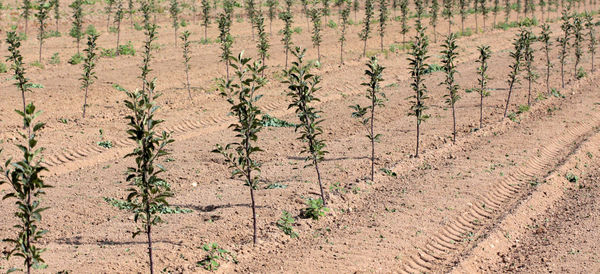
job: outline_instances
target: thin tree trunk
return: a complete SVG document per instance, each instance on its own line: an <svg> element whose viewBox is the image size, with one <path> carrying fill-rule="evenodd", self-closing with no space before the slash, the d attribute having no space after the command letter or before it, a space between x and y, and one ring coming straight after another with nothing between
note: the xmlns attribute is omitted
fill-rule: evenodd
<svg viewBox="0 0 600 274"><path fill-rule="evenodd" d="M531 106L531 87L532 81L531 77L528 77L528 106Z"/></svg>
<svg viewBox="0 0 600 274"><path fill-rule="evenodd" d="M147 231L148 249L149 262L150 272L152 274L154 273L153 266L153 257L152 244L151 229L151 225L148 223L147 226ZM146 207L147 222L148 222L150 222L149 207L150 206L146 205L147 209Z"/></svg>
<svg viewBox="0 0 600 274"><path fill-rule="evenodd" d="M514 81L511 81L509 86L509 90L508 97L507 99L505 108L503 117L506 118L511 95L514 83Z"/></svg>
<svg viewBox="0 0 600 274"><path fill-rule="evenodd" d="M110 20L110 12L107 17L107 26L106 24L107 28L106 26L107 32L109 32Z"/></svg>
<svg viewBox="0 0 600 274"><path fill-rule="evenodd" d="M343 48L344 44L345 43L341 42L340 49L340 64L343 65L344 63L343 52L344 54Z"/></svg>
<svg viewBox="0 0 600 274"><path fill-rule="evenodd" d="M83 113L83 118L85 118L86 112L87 102L88 92L88 88L86 85L84 98Z"/></svg>
<svg viewBox="0 0 600 274"><path fill-rule="evenodd" d="M229 62L228 60L225 62L226 66L226 73L227 81L231 80L230 79L229 70Z"/></svg>
<svg viewBox="0 0 600 274"><path fill-rule="evenodd" d="M550 62L549 51L550 50L546 49L547 67L546 83L547 89L548 94L550 94L549 80L550 76Z"/></svg>
<svg viewBox="0 0 600 274"><path fill-rule="evenodd" d="M255 200L254 191L253 187L250 187L250 192L252 209L253 227L253 244L256 245L257 239L257 226L256 209Z"/></svg>
<svg viewBox="0 0 600 274"><path fill-rule="evenodd" d="M366 38L364 41L363 53L363 57L367 56L366 55L367 40Z"/></svg>
<svg viewBox="0 0 600 274"><path fill-rule="evenodd" d="M186 64L186 79L188 95L190 100L192 99L191 92L190 84L189 79L189 70Z"/></svg>
<svg viewBox="0 0 600 274"><path fill-rule="evenodd" d="M416 150L415 157L418 158L419 156L419 144L420 130L420 126L419 117L417 117L417 121L416 138Z"/></svg>
<svg viewBox="0 0 600 274"><path fill-rule="evenodd" d="M482 128L483 110L483 106L484 90L484 86L482 83L481 87L480 100L480 117L479 121L480 123L479 127L480 129Z"/></svg>
<svg viewBox="0 0 600 274"><path fill-rule="evenodd" d="M373 100L372 99L371 118L370 124L371 138L371 181L374 182L374 169L375 151L375 143L374 124L374 123L375 101Z"/></svg>
<svg viewBox="0 0 600 274"><path fill-rule="evenodd" d="M564 90L565 85L564 80L564 62L561 62L561 77L562 87Z"/></svg>
<svg viewBox="0 0 600 274"><path fill-rule="evenodd" d="M26 222L25 227L26 245L27 249L30 249L31 245L31 237L29 228L31 227L31 220L28 216ZM31 274L32 259L29 255L26 255L27 274ZM27 205L30 206L31 204L31 193L28 193L27 200ZM31 128L29 128L29 135L31 135Z"/></svg>
<svg viewBox="0 0 600 274"><path fill-rule="evenodd" d="M453 143L455 143L456 139L456 124L455 107L453 102L452 105L452 109L453 125Z"/></svg>
<svg viewBox="0 0 600 274"><path fill-rule="evenodd" d="M286 71L288 67L288 51L289 51L287 47L286 46L285 53L285 67Z"/></svg>
<svg viewBox="0 0 600 274"><path fill-rule="evenodd" d="M321 175L318 167L318 163L314 154L313 155L313 161L316 171L320 190L321 198L323 201L323 203L324 207L327 203L325 199L324 192L321 179Z"/></svg>
<svg viewBox="0 0 600 274"><path fill-rule="evenodd" d="M118 56L120 54L119 50L120 36L120 20L117 25L117 33L116 50L116 55Z"/></svg>

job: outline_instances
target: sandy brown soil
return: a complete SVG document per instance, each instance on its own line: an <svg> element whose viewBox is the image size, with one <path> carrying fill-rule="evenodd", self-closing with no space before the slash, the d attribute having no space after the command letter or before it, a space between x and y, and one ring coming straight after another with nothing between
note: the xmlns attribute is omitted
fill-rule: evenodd
<svg viewBox="0 0 600 274"><path fill-rule="evenodd" d="M228 105L215 90L215 78L223 76L225 67L218 62L219 46L194 43L191 75L193 100L186 99L180 49L174 46L173 32L167 17L163 14L157 43L160 47L152 64L159 88L164 94L159 100L165 130L172 132L175 140L165 176L176 192L171 204L193 210L192 213L165 216L168 223L155 230L156 269L178 273L203 271L195 264L206 255L199 247L213 241L236 254L240 263L223 262L222 272L390 272L398 269L432 271L438 268L416 264L412 258L459 216L470 216L473 205L494 191L507 178L517 178L525 183L534 178L542 178L572 154L573 144L582 140L600 123L597 115L598 81L594 73L576 82L569 68L567 87L559 90L566 98L540 96L530 111L519 115L516 122L502 119L511 44L517 30L492 30L459 39L460 51L458 81L464 89L476 86L476 45L491 44L493 56L490 62L491 94L484 102L484 128L478 129L478 94L465 92L457 105L459 134L457 144L451 145L451 115L444 101L443 74L437 71L427 78L431 119L423 124L423 155L418 159L412 158L414 146L414 117L408 117L410 89L406 53L380 53L381 63L386 67L384 89L389 99L376 121L376 128L383 136L378 151L377 168L389 168L398 174L396 178L378 172L374 183L366 181L369 164L367 156L368 143L360 125L351 119L349 105L366 102L362 85L365 59L361 58L362 44L358 39L359 26L351 26L345 66L338 66L337 30L326 28L321 52L323 66L315 72L323 77L320 108L325 119L323 126L329 153L322 167L331 209L324 219L317 221L298 219L294 228L301 236L293 241L274 225L284 209L297 217L306 197L317 197L318 188L313 169L304 169L296 134L291 128L264 128L260 138L263 188L276 182L288 187L284 189L262 189L257 192L259 223L259 245L251 245L251 224L248 191L240 181L231 179L221 157L210 153L215 144L233 140L233 134L227 127L232 121L227 115ZM66 35L68 21L59 27L64 37L48 39L44 53L45 69L27 67L28 78L45 86L26 96L45 112L41 119L48 124L40 137L49 171L45 179L54 186L42 200L50 208L44 216L43 227L50 231L41 243L49 249L44 255L49 266L46 272L70 271L74 273L147 272L144 240L130 236L135 227L130 213L117 210L104 202L103 197L123 198L127 193L123 173L132 162L121 158L134 147L125 140L124 95L111 87L117 83L129 89L139 88L140 55L99 59L98 82L91 88L89 117L81 119L82 94L78 80L82 68L65 63L77 50ZM282 23L273 22L273 43L268 72L269 83L262 91L261 106L266 113L288 121L297 121L284 95L285 86L280 84L284 55L277 31ZM13 86L9 73L0 76L0 88L5 95L0 103L0 135L5 156L14 155L20 123L11 110L20 105L20 95ZM256 56L248 23L235 23L233 29L236 40L234 52L245 50L248 56ZM0 238L15 235L12 202L2 200ZM95 12L88 19L103 33L98 44L102 47L114 47L114 35L104 32L104 15ZM316 59L304 18L299 17L294 25L303 29L302 34L294 36L294 44L309 48L309 58ZM430 263L448 269L461 249L450 248ZM511 113L528 101L524 80L516 89L510 107ZM126 26L121 38L123 42L131 40L137 50L141 49L143 34ZM37 42L31 38L23 44L25 62L36 60ZM387 43L401 41L398 21L389 26ZM483 231L496 220L481 213L477 225L465 225ZM510 207L494 200L489 206L498 216ZM105 149L98 146L100 128L104 133L103 139L114 142L114 148ZM431 45L431 63L439 63L440 43ZM375 37L369 41L369 54L375 54L380 41ZM19 265L18 260L0 261L0 270ZM552 71L551 87L559 87L557 64ZM50 55L59 52L62 62L58 65L48 64ZM199 25L190 25L196 42L203 32ZM534 85L534 97L546 92L545 85ZM591 61L586 53L581 64L589 71ZM561 29L555 21L551 25L554 39ZM209 30L210 38L218 35L214 25ZM519 188L512 195L518 200L523 190ZM445 31L448 27L443 20L437 29ZM537 57L536 66L542 68L545 61ZM456 243L454 235L440 240ZM470 17L466 26L474 27L474 18ZM0 54L7 55L4 42ZM552 58L556 61L557 51L553 49ZM0 195L9 190L2 185Z"/></svg>
<svg viewBox="0 0 600 274"><path fill-rule="evenodd" d="M502 254L502 264L495 267L494 272L548 273L588 273L600 270L600 255L597 248L600 243L598 238L600 218L599 214L600 210L600 188L598 184L599 179L597 170L592 170L593 174L588 174L578 182L573 184L568 188L564 198L547 211L544 217L538 220L527 235L517 244L513 246L508 254Z"/></svg>

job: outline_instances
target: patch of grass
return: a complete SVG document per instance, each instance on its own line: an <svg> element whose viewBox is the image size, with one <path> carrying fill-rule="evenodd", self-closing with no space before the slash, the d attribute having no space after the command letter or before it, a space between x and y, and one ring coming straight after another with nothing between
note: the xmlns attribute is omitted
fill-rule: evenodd
<svg viewBox="0 0 600 274"><path fill-rule="evenodd" d="M465 28L465 30L464 31L460 31L456 32L456 38L467 37L472 36L473 34L473 29L469 28Z"/></svg>
<svg viewBox="0 0 600 274"><path fill-rule="evenodd" d="M143 30L143 26L136 22L135 24L134 22L134 29L137 31L141 31Z"/></svg>
<svg viewBox="0 0 600 274"><path fill-rule="evenodd" d="M206 45L211 44L215 42L216 42L216 40L214 41L209 38L203 39L205 38L203 38L199 40L199 43L203 45Z"/></svg>
<svg viewBox="0 0 600 274"><path fill-rule="evenodd" d="M135 56L135 52L136 52L133 46L131 41L128 41L127 44L123 45L121 45L118 47L118 51L119 55L126 55Z"/></svg>
<svg viewBox="0 0 600 274"><path fill-rule="evenodd" d="M90 36L100 35L99 34L99 33L93 24L89 24L91 25L88 25L87 30L86 28L85 34L89 35Z"/></svg>
<svg viewBox="0 0 600 274"><path fill-rule="evenodd" d="M577 80L581 79L587 76L587 73L583 67L579 67L577 70L576 77Z"/></svg>
<svg viewBox="0 0 600 274"><path fill-rule="evenodd" d="M68 62L69 64L74 65L80 64L83 60L83 55L80 53L76 53L78 54L73 55Z"/></svg>
<svg viewBox="0 0 600 274"><path fill-rule="evenodd" d="M9 70L8 69L5 63L0 63L0 73L5 73Z"/></svg>
<svg viewBox="0 0 600 274"><path fill-rule="evenodd" d="M31 66L41 68L39 69L44 69L44 65L38 61L35 61L31 63Z"/></svg>
<svg viewBox="0 0 600 274"><path fill-rule="evenodd" d="M306 201L307 207L301 210L300 216L303 218L310 218L314 220L318 220L321 217L325 216L325 211L326 213L329 209L328 208L324 206L323 201L321 198L313 199L314 198L310 198Z"/></svg>
<svg viewBox="0 0 600 274"><path fill-rule="evenodd" d="M267 189L283 189L287 188L287 185L279 183L273 183L268 185L264 188Z"/></svg>
<svg viewBox="0 0 600 274"><path fill-rule="evenodd" d="M568 181L572 183L577 183L579 181L579 177L576 175L572 173L567 173L566 176L565 176Z"/></svg>
<svg viewBox="0 0 600 274"><path fill-rule="evenodd" d="M57 37L61 37L61 33L57 31L53 30L51 30L44 33L44 39L48 38Z"/></svg>
<svg viewBox="0 0 600 274"><path fill-rule="evenodd" d="M385 168L381 168L380 171L382 171L385 175L393 177L397 177L397 174L391 170Z"/></svg>
<svg viewBox="0 0 600 274"><path fill-rule="evenodd" d="M102 57L106 57L111 58L116 56L116 50L111 48L100 48L100 56Z"/></svg>
<svg viewBox="0 0 600 274"><path fill-rule="evenodd" d="M332 20L329 20L328 24L327 25L329 28L336 29L338 26L336 22Z"/></svg>
<svg viewBox="0 0 600 274"><path fill-rule="evenodd" d="M294 127L294 128L298 125L273 117L268 114L264 114L262 118L261 123L264 127Z"/></svg>
<svg viewBox="0 0 600 274"><path fill-rule="evenodd" d="M50 64L55 65L59 64L61 63L59 55L59 53L57 52L53 54L49 62Z"/></svg>
<svg viewBox="0 0 600 274"><path fill-rule="evenodd" d="M230 251L220 248L217 243L212 243L208 244L202 245L202 249L207 253L204 259L196 263L197 266L202 266L205 270L212 271L216 271L220 266L220 261L232 261L237 264L237 259Z"/></svg>
<svg viewBox="0 0 600 274"><path fill-rule="evenodd" d="M430 74L435 72L444 71L444 67L440 65L436 64L429 64L427 67L426 71L425 69L425 74Z"/></svg>
<svg viewBox="0 0 600 274"><path fill-rule="evenodd" d="M517 114L521 114L530 110L530 106L528 105L519 105L518 109Z"/></svg>
<svg viewBox="0 0 600 274"><path fill-rule="evenodd" d="M296 238L299 236L297 232L294 231L292 226L295 222L295 219L291 216L289 212L288 212L284 210L282 211L282 215L280 218L277 222L277 227L280 229L287 235L291 238Z"/></svg>
<svg viewBox="0 0 600 274"><path fill-rule="evenodd" d="M516 113L514 112L510 112L507 116L510 120L514 122L518 123L521 121L518 118Z"/></svg>
<svg viewBox="0 0 600 274"><path fill-rule="evenodd" d="M111 141L107 140L105 140L97 142L97 146L98 145L101 147L109 149L113 147L113 143Z"/></svg>

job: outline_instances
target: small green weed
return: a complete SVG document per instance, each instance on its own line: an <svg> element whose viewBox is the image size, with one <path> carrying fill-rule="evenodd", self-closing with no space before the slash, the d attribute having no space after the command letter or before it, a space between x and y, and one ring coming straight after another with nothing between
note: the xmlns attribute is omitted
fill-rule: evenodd
<svg viewBox="0 0 600 274"><path fill-rule="evenodd" d="M79 53L78 53L74 55L73 55L68 62L69 64L74 65L80 64L83 60L83 55Z"/></svg>
<svg viewBox="0 0 600 274"><path fill-rule="evenodd" d="M320 197L316 199L310 198L306 201L307 207L301 210L300 216L303 218L310 218L314 220L318 220L321 217L325 216L325 211L326 213L329 209L326 207L324 207L323 201Z"/></svg>
<svg viewBox="0 0 600 274"><path fill-rule="evenodd" d="M379 169L386 175L389 176L393 177L397 177L397 174L391 170L384 168Z"/></svg>
<svg viewBox="0 0 600 274"><path fill-rule="evenodd" d="M127 44L123 45L121 45L118 47L118 51L119 55L126 55L135 56L135 52L136 52L133 46L131 41L128 41Z"/></svg>
<svg viewBox="0 0 600 274"><path fill-rule="evenodd" d="M54 53L51 58L49 62L50 64L55 65L59 64L61 63L59 55L59 53Z"/></svg>
<svg viewBox="0 0 600 274"><path fill-rule="evenodd" d="M220 261L232 261L237 264L237 260L233 254L227 250L220 248L217 243L212 243L208 244L202 245L202 249L207 253L206 257L202 260L197 262L197 266L202 266L205 270L212 271L216 271L221 266Z"/></svg>
<svg viewBox="0 0 600 274"><path fill-rule="evenodd" d="M294 231L292 226L295 223L295 219L291 216L289 212L288 212L284 210L282 211L282 215L280 218L277 222L277 227L283 231L286 235L290 236L290 238L296 238L300 235Z"/></svg>

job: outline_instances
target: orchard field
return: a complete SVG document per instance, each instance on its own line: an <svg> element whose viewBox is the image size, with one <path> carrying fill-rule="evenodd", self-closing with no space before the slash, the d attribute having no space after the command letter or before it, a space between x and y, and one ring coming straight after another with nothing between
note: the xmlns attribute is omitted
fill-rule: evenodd
<svg viewBox="0 0 600 274"><path fill-rule="evenodd" d="M600 269L599 211L600 99L596 55L600 5L594 0L302 0L0 0L0 93L1 204L0 219L0 272L67 273L154 273L241 272L245 273L490 272L568 272L591 273Z"/></svg>

